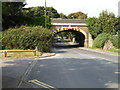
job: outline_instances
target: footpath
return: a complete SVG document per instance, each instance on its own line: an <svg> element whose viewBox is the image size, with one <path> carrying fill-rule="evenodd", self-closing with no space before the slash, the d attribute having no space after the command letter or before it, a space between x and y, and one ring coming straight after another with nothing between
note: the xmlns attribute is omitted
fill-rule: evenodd
<svg viewBox="0 0 120 90"><path fill-rule="evenodd" d="M98 49L93 49L82 47L78 48L81 49L82 49L94 52L105 54L109 55L120 56L120 53L107 51ZM74 42L69 42L70 45L76 45L72 43Z"/></svg>
<svg viewBox="0 0 120 90"><path fill-rule="evenodd" d="M120 53L107 51L102 50L98 49L93 49L81 47L79 48L82 49L94 52L105 54L109 55L120 56Z"/></svg>

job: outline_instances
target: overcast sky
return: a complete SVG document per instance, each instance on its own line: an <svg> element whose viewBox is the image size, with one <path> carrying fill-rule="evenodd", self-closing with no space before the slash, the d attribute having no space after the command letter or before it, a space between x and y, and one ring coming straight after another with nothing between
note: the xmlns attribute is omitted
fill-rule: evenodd
<svg viewBox="0 0 120 90"><path fill-rule="evenodd" d="M103 10L107 10L107 11L115 13L116 16L118 16L118 3L120 0L46 0L47 2L47 6L50 7L52 6L53 7L60 13L63 13L67 15L74 12L82 11L84 13L88 14L89 17L94 17L92 16L98 17L99 13ZM26 0L26 1L28 5L24 6L26 7L39 6L44 6L45 4L44 5L45 0Z"/></svg>

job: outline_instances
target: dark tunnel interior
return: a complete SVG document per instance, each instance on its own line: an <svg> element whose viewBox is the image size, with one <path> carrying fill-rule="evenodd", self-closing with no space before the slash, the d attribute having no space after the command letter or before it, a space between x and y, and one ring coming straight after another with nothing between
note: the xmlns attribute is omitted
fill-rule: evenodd
<svg viewBox="0 0 120 90"><path fill-rule="evenodd" d="M79 43L79 47L84 47L85 36L82 32L73 30L71 29L67 29L69 30L65 30L55 33L55 35L54 36L62 32L72 32L74 35L74 37L77 43Z"/></svg>

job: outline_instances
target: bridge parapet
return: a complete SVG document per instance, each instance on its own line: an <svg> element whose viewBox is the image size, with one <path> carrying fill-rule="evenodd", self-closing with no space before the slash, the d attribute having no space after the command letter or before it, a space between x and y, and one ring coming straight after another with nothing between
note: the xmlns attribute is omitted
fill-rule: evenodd
<svg viewBox="0 0 120 90"><path fill-rule="evenodd" d="M65 25L69 26L67 25L76 26L86 26L85 19L54 19L53 17L52 21L52 25L59 26L59 25L62 26L67 26Z"/></svg>

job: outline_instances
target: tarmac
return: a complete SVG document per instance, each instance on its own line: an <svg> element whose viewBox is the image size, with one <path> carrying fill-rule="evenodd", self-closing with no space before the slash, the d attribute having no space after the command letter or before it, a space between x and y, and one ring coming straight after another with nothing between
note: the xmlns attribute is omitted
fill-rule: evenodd
<svg viewBox="0 0 120 90"><path fill-rule="evenodd" d="M27 82L23 81L24 77L24 75L28 74L27 73L27 70L31 69L33 62L34 64L38 57L39 59L42 58L54 56L57 54L55 53L44 53L40 56L35 58L30 58L14 59L3 59L2 61L2 65L0 65L2 68L2 88L17 88L21 88L21 87L18 87L21 85L22 87L23 88L38 88L34 86L35 85L30 84ZM95 50L93 49L80 47L79 49L82 49L94 52L103 53L110 55L112 55L119 56L119 55L118 53L108 52L110 51ZM56 49L52 50L55 51L55 50Z"/></svg>
<svg viewBox="0 0 120 90"><path fill-rule="evenodd" d="M98 49L93 49L81 47L78 49L82 49L94 52L105 54L109 55L120 56L120 53L107 51Z"/></svg>
<svg viewBox="0 0 120 90"><path fill-rule="evenodd" d="M39 57L39 59L42 58L54 56L57 54L55 53L43 53L43 54L37 57L33 58L27 58L11 59L2 59L2 61L0 65L2 74L0 74L0 76L2 79L1 81L3 82L1 83L0 84L4 90L4 88L20 88L19 86L21 85L22 87L27 88L35 88L35 86L30 84L31 83L26 82L23 80L25 75L27 75L27 70L29 70L33 64L34 63L36 62Z"/></svg>

